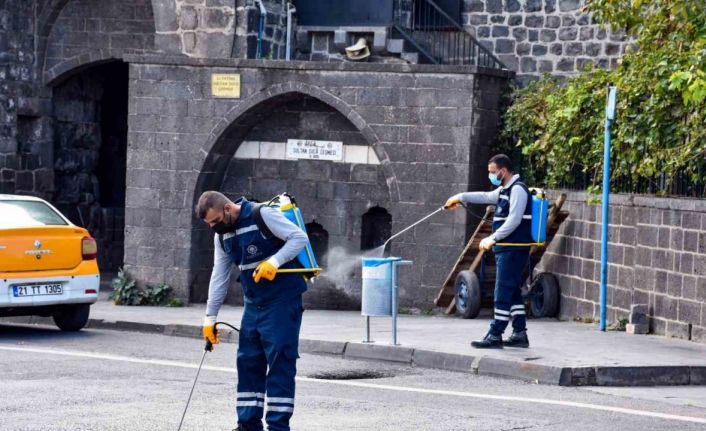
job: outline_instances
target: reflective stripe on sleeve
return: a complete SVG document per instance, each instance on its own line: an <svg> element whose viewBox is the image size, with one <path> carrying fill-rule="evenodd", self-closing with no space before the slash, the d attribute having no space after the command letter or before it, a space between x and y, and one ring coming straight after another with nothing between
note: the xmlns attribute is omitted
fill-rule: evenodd
<svg viewBox="0 0 706 431"><path fill-rule="evenodd" d="M239 265L239 269L242 271L253 269L255 269L259 264L263 262L263 261L253 263L244 265Z"/></svg>
<svg viewBox="0 0 706 431"><path fill-rule="evenodd" d="M240 235L250 232L254 231L259 230L256 224L255 224L242 228L238 229L235 231L235 235L239 236Z"/></svg>

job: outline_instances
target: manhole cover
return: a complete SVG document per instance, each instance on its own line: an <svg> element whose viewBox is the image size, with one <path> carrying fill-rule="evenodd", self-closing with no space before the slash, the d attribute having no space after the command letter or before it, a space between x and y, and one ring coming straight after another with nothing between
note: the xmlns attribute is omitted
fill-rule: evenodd
<svg viewBox="0 0 706 431"><path fill-rule="evenodd" d="M347 380L370 379L376 379L394 377L394 374L390 372L363 370L338 370L334 371L315 373L308 376L309 378L325 380Z"/></svg>

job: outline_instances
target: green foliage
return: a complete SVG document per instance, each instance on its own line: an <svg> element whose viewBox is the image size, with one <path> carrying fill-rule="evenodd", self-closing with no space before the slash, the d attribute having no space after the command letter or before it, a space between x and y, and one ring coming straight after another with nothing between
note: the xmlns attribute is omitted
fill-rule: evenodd
<svg viewBox="0 0 706 431"><path fill-rule="evenodd" d="M626 327L629 321L628 319L624 317L620 317L606 328L609 331L626 331Z"/></svg>
<svg viewBox="0 0 706 431"><path fill-rule="evenodd" d="M168 307L183 307L184 305L183 301L177 298L170 298L165 305Z"/></svg>
<svg viewBox="0 0 706 431"><path fill-rule="evenodd" d="M169 297L171 293L172 288L164 282L160 284L155 286L150 285L146 285L145 289L141 293L142 298L141 299L140 305L167 305L169 301Z"/></svg>
<svg viewBox="0 0 706 431"><path fill-rule="evenodd" d="M135 281L121 268L116 278L112 280L112 284L113 292L110 297L116 305L126 305L130 306L143 305L178 307L185 305L181 300L174 298L170 298L172 290L170 286L164 283L155 286L147 285L144 290L139 289Z"/></svg>
<svg viewBox="0 0 706 431"><path fill-rule="evenodd" d="M603 128L608 84L618 87L617 116L613 131L612 176L636 183L650 181L657 191L668 192L674 177L681 176L701 185L706 179L706 13L701 0L590 0L587 7L600 22L612 25L614 29L623 29L634 37L639 50L628 50L615 71L593 69L560 83L548 76L514 92L512 105L505 116L504 136L516 139L518 147L526 157L528 181L553 187L562 184L578 184L584 176L593 182L592 190L596 190L602 174Z"/></svg>
<svg viewBox="0 0 706 431"><path fill-rule="evenodd" d="M118 276L112 280L112 285L113 291L110 298L113 300L116 305L139 305L141 300L141 296L136 284L122 268L119 271Z"/></svg>

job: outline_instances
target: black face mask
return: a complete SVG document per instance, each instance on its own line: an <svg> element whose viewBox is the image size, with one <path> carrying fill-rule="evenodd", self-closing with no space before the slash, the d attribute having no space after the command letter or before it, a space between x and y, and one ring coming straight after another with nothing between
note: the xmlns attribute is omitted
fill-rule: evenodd
<svg viewBox="0 0 706 431"><path fill-rule="evenodd" d="M230 215L224 210L224 216L223 220L217 223L213 226L212 225L212 230L216 233L220 235L230 232L233 230L230 222L226 223L226 216L230 217Z"/></svg>

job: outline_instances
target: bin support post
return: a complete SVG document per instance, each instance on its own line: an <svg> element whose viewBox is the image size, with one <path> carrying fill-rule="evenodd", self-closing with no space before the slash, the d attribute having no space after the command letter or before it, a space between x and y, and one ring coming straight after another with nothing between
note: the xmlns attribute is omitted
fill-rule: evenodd
<svg viewBox="0 0 706 431"><path fill-rule="evenodd" d="M370 336L370 316L365 316L364 319L365 324L364 327L364 336L363 343L371 343Z"/></svg>
<svg viewBox="0 0 706 431"><path fill-rule="evenodd" d="M414 262L406 260L401 261L393 262L391 282L392 282L392 287L391 291L392 299L391 297L392 319L392 336L391 345L398 345L397 340L397 328L398 306L398 266L403 265L410 265Z"/></svg>

